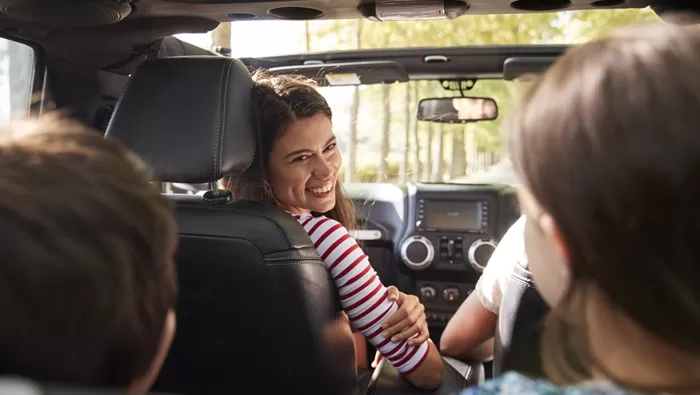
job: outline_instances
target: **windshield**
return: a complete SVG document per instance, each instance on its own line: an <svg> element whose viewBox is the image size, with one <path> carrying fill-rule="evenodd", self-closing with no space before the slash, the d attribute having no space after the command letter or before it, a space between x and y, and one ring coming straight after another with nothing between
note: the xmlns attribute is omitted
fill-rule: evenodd
<svg viewBox="0 0 700 395"><path fill-rule="evenodd" d="M325 87L320 89L333 110L333 124L339 147L344 156L344 177L345 181L403 183L407 181L420 182L467 182L470 175L490 167L501 160L505 151L500 134L500 124L513 102L511 90L507 82L500 80L481 80L467 93L471 96L496 98L502 115L497 120L455 125L416 121L415 109L418 101L423 98L441 96L454 96L453 92L445 91L438 81L426 81L354 87Z"/></svg>
<svg viewBox="0 0 700 395"><path fill-rule="evenodd" d="M511 83L501 80L479 80L467 95L494 98L499 106L499 116L497 120L458 125L417 122L415 118L417 102L424 98L456 95L443 89L438 81L427 81L354 87L334 87L320 88L333 110L333 124L344 159L344 176L345 181L403 183L408 182L515 183L509 164L507 148L500 126L515 104L518 90ZM213 45L231 47L233 57L257 57L343 50L422 47L445 47L471 45L574 44L582 43L616 28L640 22L659 20L651 9L630 9L523 14L465 16L455 20L388 22L373 22L365 20L327 20L304 22L282 21L257 21L223 24L211 34L198 35L184 34L177 37L208 49Z"/></svg>

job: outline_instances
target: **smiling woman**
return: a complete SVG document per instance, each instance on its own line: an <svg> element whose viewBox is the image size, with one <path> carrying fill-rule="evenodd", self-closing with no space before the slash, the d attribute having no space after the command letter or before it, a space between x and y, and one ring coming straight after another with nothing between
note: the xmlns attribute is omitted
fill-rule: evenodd
<svg viewBox="0 0 700 395"><path fill-rule="evenodd" d="M241 175L224 177L224 186L238 197L276 205L288 211L304 227L335 283L343 309L353 327L372 343L383 357L418 387L431 388L439 387L442 371L442 361L435 345L430 341L424 308L417 298L384 286L363 251L347 230L355 228L354 205L346 196L338 177L342 162L333 131L331 109L311 81L299 77L285 76L270 76L257 72L254 77L256 84L255 93L258 127L258 151L253 164Z"/></svg>
<svg viewBox="0 0 700 395"><path fill-rule="evenodd" d="M308 118L299 119L290 126L287 132L277 138L270 155L270 183L275 186L276 196L278 203L289 211L298 213L309 210L315 212L322 213L331 211L336 203L334 194L338 174L342 161L341 157L336 145L336 140L329 117L323 113L318 113Z"/></svg>
<svg viewBox="0 0 700 395"><path fill-rule="evenodd" d="M256 88L258 131L258 151L263 155L256 155L255 161L247 171L235 177L229 176L224 178L225 187L239 197L280 206L291 212L305 211L325 214L349 228L353 228L355 224L354 208L338 181L338 173L342 160L336 146L331 122L332 112L326 101L315 88L312 82L292 76L270 76L258 71L254 76ZM332 183L332 195L325 205L319 202L324 196L316 196L310 189L323 188Z"/></svg>

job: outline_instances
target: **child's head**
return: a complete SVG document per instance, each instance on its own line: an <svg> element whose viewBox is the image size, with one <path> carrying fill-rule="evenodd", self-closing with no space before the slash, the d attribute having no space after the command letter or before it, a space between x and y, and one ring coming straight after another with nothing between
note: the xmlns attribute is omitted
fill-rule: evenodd
<svg viewBox="0 0 700 395"><path fill-rule="evenodd" d="M53 118L47 120L15 125L10 132L17 135L31 128L31 133L0 146L0 326L0 375L17 375L40 381L127 388L137 392L146 391L158 372L174 335L174 308L177 290L173 259L177 243L176 228L169 203L148 180L139 161L118 144L74 123Z"/></svg>
<svg viewBox="0 0 700 395"><path fill-rule="evenodd" d="M700 354L700 165L700 33L697 28L664 24L630 29L571 50L551 67L529 92L510 124L512 159L522 184L521 205L528 218L525 239L533 277L543 297L570 326L588 329L587 336L593 336L591 328L611 334L628 324L636 325L662 342L697 358ZM572 332L559 332L558 336L545 336L545 342L573 341ZM599 356L591 349L577 355L593 364ZM563 360L544 354L545 364L564 366Z"/></svg>

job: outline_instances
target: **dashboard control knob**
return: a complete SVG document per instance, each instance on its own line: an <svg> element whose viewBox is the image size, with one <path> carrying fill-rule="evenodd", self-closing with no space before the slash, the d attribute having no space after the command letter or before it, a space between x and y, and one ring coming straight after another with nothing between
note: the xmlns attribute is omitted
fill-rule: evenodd
<svg viewBox="0 0 700 395"><path fill-rule="evenodd" d="M479 272L483 271L496 248L497 244L493 239L481 239L474 242L470 247L468 251L468 258L471 265Z"/></svg>
<svg viewBox="0 0 700 395"><path fill-rule="evenodd" d="M411 236L402 243L400 251L403 262L410 268L414 270L423 270L428 268L432 264L435 252L433 245L430 240L423 236Z"/></svg>
<svg viewBox="0 0 700 395"><path fill-rule="evenodd" d="M458 288L454 287L448 287L443 290L443 297L445 301L450 302L456 302L460 300L461 294L460 290Z"/></svg>
<svg viewBox="0 0 700 395"><path fill-rule="evenodd" d="M421 299L426 301L430 301L434 300L437 294L437 289L432 286L428 285L420 288L419 293L420 293L420 297Z"/></svg>

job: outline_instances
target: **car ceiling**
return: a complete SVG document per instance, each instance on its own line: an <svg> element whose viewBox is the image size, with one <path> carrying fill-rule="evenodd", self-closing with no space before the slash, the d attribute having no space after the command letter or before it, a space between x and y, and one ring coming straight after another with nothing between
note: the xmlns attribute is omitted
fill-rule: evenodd
<svg viewBox="0 0 700 395"><path fill-rule="evenodd" d="M150 50L151 44L164 37L179 33L202 33L213 30L220 22L242 20L264 20L353 19L371 17L376 8L375 2L352 0L289 0L285 1L191 0L0 0L0 31L6 35L24 39L40 44L49 59L71 62L98 69L110 68L117 64L126 71L136 62L129 61ZM459 4L465 15L566 10L615 8L636 8L650 6L665 8L678 8L697 7L694 0L469 0L465 2L445 0L448 9ZM437 0L406 1L401 4L431 3Z"/></svg>
<svg viewBox="0 0 700 395"><path fill-rule="evenodd" d="M348 19L369 18L376 7L375 3L356 0L293 0L281 1L197 0L0 0L0 35L36 44L43 55L39 59L44 62L46 72L45 93L53 105L81 121L103 130L119 94L133 68L147 57L202 55L212 53L171 37L178 33L203 33L213 30L221 22L238 20L247 14L247 19L266 20L283 19ZM325 54L325 61L341 63L381 58L399 65L390 67L394 72L415 79L440 77L453 78L489 78L482 73L505 73L504 60L519 55L547 61L563 51L563 47L553 48L534 47L530 48L501 48L434 50L428 51L449 58L449 63L428 64L424 59L425 52L418 49L370 54L365 53ZM697 0L468 0L468 6L455 0L373 0L415 5L445 1L449 10L460 4L465 15L525 12L517 7L545 11L588 9L652 7L656 12L698 9ZM305 65L307 60L316 60L303 56L247 60L252 67L296 67ZM403 13L409 17L416 16L410 12ZM279 15L279 8L283 8L283 15Z"/></svg>
<svg viewBox="0 0 700 395"><path fill-rule="evenodd" d="M511 74L506 78L513 79L520 75L539 72L548 66L569 48L565 45L502 45L494 46L443 47L345 51L240 59L251 69L267 69L274 73L299 74L315 79L323 86L327 85L324 78L326 74L341 73L355 73L361 76L362 84L415 80L453 80L495 78L502 78L506 74Z"/></svg>

